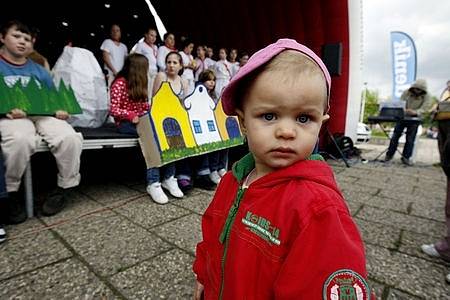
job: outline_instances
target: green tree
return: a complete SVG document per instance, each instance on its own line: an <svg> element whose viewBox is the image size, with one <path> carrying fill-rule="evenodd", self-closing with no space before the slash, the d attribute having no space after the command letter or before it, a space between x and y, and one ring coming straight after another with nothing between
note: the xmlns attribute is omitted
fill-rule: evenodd
<svg viewBox="0 0 450 300"><path fill-rule="evenodd" d="M67 87L63 80L61 80L59 86L58 94L59 96L59 104L62 106L59 108L64 110L71 114L78 114L82 112L81 108L78 103L74 94L73 90L69 84Z"/></svg>
<svg viewBox="0 0 450 300"><path fill-rule="evenodd" d="M11 88L7 86L2 75L0 75L0 113L5 113L9 112L12 108L15 108L15 103L12 98L12 94L11 96L10 93Z"/></svg>
<svg viewBox="0 0 450 300"><path fill-rule="evenodd" d="M368 122L368 117L377 115L379 110L379 102L378 104L379 99L379 95L377 90L371 90L367 89L365 93L365 100L364 115L363 122L366 123ZM363 97L364 95L364 90L363 92Z"/></svg>
<svg viewBox="0 0 450 300"><path fill-rule="evenodd" d="M26 94L30 102L30 108L28 112L30 114L35 114L42 106L43 99L42 98L42 91L34 77L32 77L26 87L24 87L24 91Z"/></svg>
<svg viewBox="0 0 450 300"><path fill-rule="evenodd" d="M30 111L31 105L30 101L28 98L25 92L24 93L24 89L20 80L16 80L18 81L12 86L12 94L14 98L16 106L15 108L18 108L26 112Z"/></svg>
<svg viewBox="0 0 450 300"><path fill-rule="evenodd" d="M429 101L424 109L425 110L422 116L422 120L423 120L422 126L426 128L427 127L432 127L430 126L434 123L433 122L431 114L431 111L430 111L433 105L437 103L439 101L437 97L435 96L431 96Z"/></svg>

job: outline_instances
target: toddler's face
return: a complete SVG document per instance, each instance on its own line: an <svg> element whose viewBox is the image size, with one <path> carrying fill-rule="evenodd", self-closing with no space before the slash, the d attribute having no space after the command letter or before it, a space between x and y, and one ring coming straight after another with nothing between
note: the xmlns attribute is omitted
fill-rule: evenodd
<svg viewBox="0 0 450 300"><path fill-rule="evenodd" d="M255 157L256 169L259 175L264 175L277 169L287 167L300 160L306 159L311 153L317 141L322 122L330 117L324 113L324 102L326 98L325 80L319 75L314 76L300 75L294 82L285 81L279 72L263 72L256 79L245 96L241 110L237 110L243 131L247 136L249 148Z"/></svg>

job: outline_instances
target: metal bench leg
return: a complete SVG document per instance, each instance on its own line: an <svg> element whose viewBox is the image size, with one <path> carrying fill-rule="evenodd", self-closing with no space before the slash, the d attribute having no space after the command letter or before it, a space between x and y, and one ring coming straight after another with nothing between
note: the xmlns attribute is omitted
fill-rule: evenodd
<svg viewBox="0 0 450 300"><path fill-rule="evenodd" d="M27 165L24 176L24 184L25 196L26 210L28 218L32 218L34 216L33 205L33 194L32 177L31 164L31 160L30 160Z"/></svg>

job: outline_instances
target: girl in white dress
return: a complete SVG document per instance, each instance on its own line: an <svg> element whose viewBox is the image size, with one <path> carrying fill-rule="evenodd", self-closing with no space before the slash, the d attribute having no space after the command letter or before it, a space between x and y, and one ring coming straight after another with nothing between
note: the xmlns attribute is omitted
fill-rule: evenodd
<svg viewBox="0 0 450 300"><path fill-rule="evenodd" d="M226 49L222 47L219 51L219 59L216 63L214 69L216 76L216 83L215 92L219 99L222 91L229 82L232 76L232 67L230 63L226 60L227 54Z"/></svg>
<svg viewBox="0 0 450 300"><path fill-rule="evenodd" d="M239 63L237 60L238 53L237 49L233 48L230 49L229 57L229 61L232 67L231 70L231 75L232 77L236 74L239 69Z"/></svg>
<svg viewBox="0 0 450 300"><path fill-rule="evenodd" d="M196 62L193 57L191 53L192 53L194 46L194 45L191 41L187 40L186 39L183 43L183 50L179 52L182 58L182 59L184 70L184 71L181 77L187 81L188 89L188 94L192 93L195 87L194 75L194 71L196 66Z"/></svg>

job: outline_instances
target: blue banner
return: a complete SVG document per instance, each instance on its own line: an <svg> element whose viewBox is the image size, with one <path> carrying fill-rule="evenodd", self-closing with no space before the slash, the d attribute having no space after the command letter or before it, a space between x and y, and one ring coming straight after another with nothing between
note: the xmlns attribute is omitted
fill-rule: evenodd
<svg viewBox="0 0 450 300"><path fill-rule="evenodd" d="M399 101L403 91L409 88L412 83L416 80L417 58L414 42L410 36L403 32L393 31L395 32L391 32L391 42L392 62L393 80L392 101Z"/></svg>

